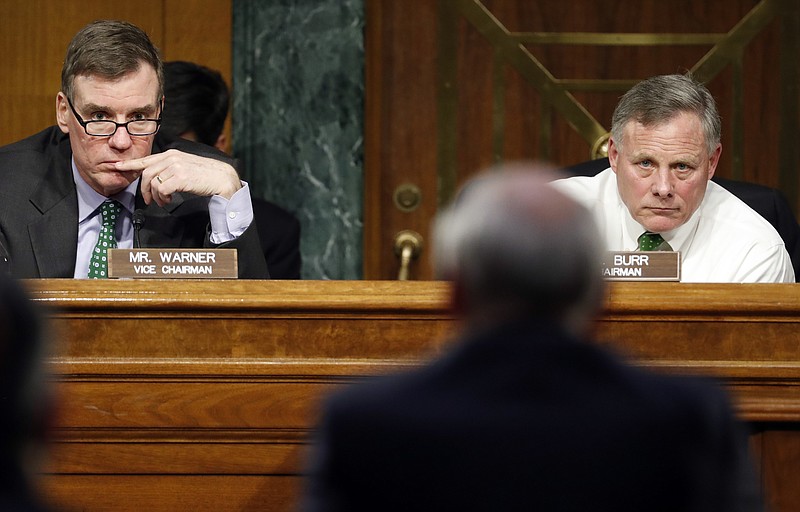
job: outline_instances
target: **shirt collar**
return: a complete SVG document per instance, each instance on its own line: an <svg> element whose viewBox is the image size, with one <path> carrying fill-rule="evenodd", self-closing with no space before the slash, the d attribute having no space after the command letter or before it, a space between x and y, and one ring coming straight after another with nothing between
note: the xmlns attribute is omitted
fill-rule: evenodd
<svg viewBox="0 0 800 512"><path fill-rule="evenodd" d="M76 185L78 204L78 216L79 224L83 222L94 214L102 203L108 198L95 191L83 178L78 171L73 156L72 161L72 167L73 179ZM131 213L135 210L135 196L140 179L136 179L123 190L109 198L118 201L122 206L126 210Z"/></svg>

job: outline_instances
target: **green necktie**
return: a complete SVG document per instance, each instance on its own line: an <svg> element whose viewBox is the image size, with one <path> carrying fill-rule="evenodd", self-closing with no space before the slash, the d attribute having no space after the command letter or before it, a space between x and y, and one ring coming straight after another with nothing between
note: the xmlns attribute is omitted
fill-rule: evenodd
<svg viewBox="0 0 800 512"><path fill-rule="evenodd" d="M660 234L645 231L638 239L638 246L637 250L642 251L673 251L672 247L666 242Z"/></svg>
<svg viewBox="0 0 800 512"><path fill-rule="evenodd" d="M121 205L117 201L111 200L107 200L101 206L102 224L97 243L93 251L89 265L88 278L95 279L103 279L108 277L107 272L108 263L107 260L107 251L108 249L117 247L115 236L115 231L116 221L121 209Z"/></svg>

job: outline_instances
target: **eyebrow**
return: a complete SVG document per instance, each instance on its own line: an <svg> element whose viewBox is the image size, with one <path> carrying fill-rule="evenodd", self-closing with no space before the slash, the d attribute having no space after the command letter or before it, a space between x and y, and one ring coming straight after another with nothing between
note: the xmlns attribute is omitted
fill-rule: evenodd
<svg viewBox="0 0 800 512"><path fill-rule="evenodd" d="M113 112L114 110L107 106L100 105L92 103L88 103L81 108L85 112ZM156 112L158 108L158 104L152 104L143 106L129 109L128 113L132 113L143 112L143 113L152 114Z"/></svg>
<svg viewBox="0 0 800 512"><path fill-rule="evenodd" d="M679 155L676 157L670 158L668 163L671 165L682 163L688 164L696 167L702 160L702 158L697 158L691 155L686 154L684 155ZM636 162L643 160L659 161L659 159L649 153L641 152L642 153L637 153L631 156L631 161Z"/></svg>

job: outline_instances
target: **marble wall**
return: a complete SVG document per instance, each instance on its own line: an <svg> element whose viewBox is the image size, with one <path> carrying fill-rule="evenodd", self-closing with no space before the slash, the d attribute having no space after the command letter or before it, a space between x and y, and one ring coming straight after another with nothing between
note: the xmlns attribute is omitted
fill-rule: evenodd
<svg viewBox="0 0 800 512"><path fill-rule="evenodd" d="M362 274L364 40L364 0L233 0L233 149L235 156L241 160L243 177L250 183L254 194L283 206L299 218L302 226L301 250L303 257L303 279L359 279Z"/></svg>

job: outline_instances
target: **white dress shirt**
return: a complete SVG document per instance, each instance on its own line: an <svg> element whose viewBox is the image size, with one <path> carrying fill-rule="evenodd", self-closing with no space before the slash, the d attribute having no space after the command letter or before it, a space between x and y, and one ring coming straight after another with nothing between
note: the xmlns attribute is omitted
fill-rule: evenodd
<svg viewBox="0 0 800 512"><path fill-rule="evenodd" d="M745 283L766 282L795 282L794 270L782 239L772 225L738 198L716 183L709 181L703 202L686 223L673 230L661 233L670 246L681 254L681 282ZM573 177L555 181L553 185L591 209L608 251L633 251L637 249L637 238L646 230L631 215L618 193L616 175L610 168L592 177Z"/></svg>

